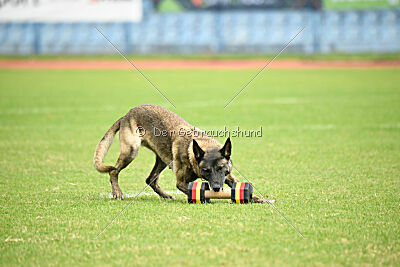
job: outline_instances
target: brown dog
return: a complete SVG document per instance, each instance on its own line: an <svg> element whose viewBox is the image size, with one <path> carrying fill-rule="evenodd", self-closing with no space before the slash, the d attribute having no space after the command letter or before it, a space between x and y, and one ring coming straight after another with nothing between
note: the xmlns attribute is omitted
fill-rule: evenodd
<svg viewBox="0 0 400 267"><path fill-rule="evenodd" d="M206 179L213 190L218 192L223 187L224 183L231 187L233 183L238 181L231 172L232 168L231 151L231 142L229 137L223 145L197 128L192 126L178 115L166 109L156 105L142 105L132 109L111 126L97 146L94 157L94 166L100 172L109 172L113 198L122 199L123 195L118 183L118 176L121 170L127 167L136 156L141 145L147 147L156 154L156 162L146 182L150 185L157 194L164 198L173 198L158 186L158 179L161 172L168 166L172 169L176 176L178 189L187 194L188 184L200 177ZM113 141L115 135L118 130L120 131L119 137L120 141L120 154L115 166L107 166L103 165L104 158ZM265 202L255 197L254 202Z"/></svg>

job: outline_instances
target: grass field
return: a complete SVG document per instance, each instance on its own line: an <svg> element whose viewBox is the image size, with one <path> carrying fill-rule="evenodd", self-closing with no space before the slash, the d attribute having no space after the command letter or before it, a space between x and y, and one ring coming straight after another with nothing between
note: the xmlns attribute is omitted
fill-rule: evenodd
<svg viewBox="0 0 400 267"><path fill-rule="evenodd" d="M148 75L176 105L176 110L159 96L136 72L99 70L76 71L0 70L0 175L1 179L0 258L1 265L85 265L89 264L162 265L251 265L255 266L278 265L400 265L400 182L400 69L381 70L267 70L224 111L223 106L250 78L256 71L216 71L168 70L146 71ZM120 174L120 184L124 193L131 196L121 202L108 199L111 188L107 175L97 173L91 164L95 146L110 126L131 108L142 103L160 104L176 112L192 124L204 129L240 128L245 129L264 129L260 138L232 138L234 164L259 190L277 201L276 206L289 217L306 238L302 239L269 205L234 205L222 200L210 205L188 205L184 195L176 195L177 200L161 200L155 195L142 195L97 239L93 239L107 224L145 185L144 181L152 168L155 156L143 147L131 166ZM167 169L160 177L161 186L167 190L176 190L174 174ZM119 148L117 138L106 159L106 163L115 163Z"/></svg>

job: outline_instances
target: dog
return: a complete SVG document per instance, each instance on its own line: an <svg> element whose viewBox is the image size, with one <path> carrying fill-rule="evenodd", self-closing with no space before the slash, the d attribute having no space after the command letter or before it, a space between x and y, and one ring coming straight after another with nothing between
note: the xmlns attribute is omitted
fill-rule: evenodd
<svg viewBox="0 0 400 267"><path fill-rule="evenodd" d="M178 115L162 107L155 105L148 104L135 107L114 123L97 145L94 156L94 166L100 173L109 173L113 199L123 199L123 195L118 183L119 173L131 163L137 155L141 145L154 152L156 156L155 164L146 181L160 197L168 199L175 198L168 194L159 186L158 181L160 174L167 166L172 169L176 177L176 187L184 193L188 195L188 184L200 177L207 181L212 189L217 192L221 190L226 183L231 188L233 183L239 181L232 173L232 164L231 155L232 145L229 137L223 145L213 138L209 137L201 130L191 125ZM108 166L103 164L104 158L112 143L117 131L119 131L120 149L120 154L115 166ZM253 202L265 202L264 200L254 197Z"/></svg>

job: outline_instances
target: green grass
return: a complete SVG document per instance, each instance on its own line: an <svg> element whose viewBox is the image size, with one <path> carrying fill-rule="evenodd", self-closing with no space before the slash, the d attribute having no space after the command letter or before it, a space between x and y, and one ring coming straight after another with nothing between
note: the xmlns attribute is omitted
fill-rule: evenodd
<svg viewBox="0 0 400 267"><path fill-rule="evenodd" d="M262 74L224 111L223 106L253 75L255 71L208 71L204 70L146 71L148 75L176 105L176 111L134 71L22 71L0 70L0 208L0 264L5 265L86 265L90 264L161 265L334 265L400 265L400 259L400 189L399 177L400 171L400 69L380 70L270 70ZM121 201L110 201L106 196L111 190L107 175L96 172L91 163L95 146L112 123L133 107L145 103L159 104L174 110L192 124L204 129L234 129L237 125L244 129L264 129L262 138L232 138L234 165L261 191L277 201L277 205L306 236L304 240L268 205L234 205L222 200L210 205L188 205L183 195L176 195L176 200L162 200L154 195L142 195L95 241L95 236L132 198ZM154 155L143 147L137 158L120 176L120 184L124 193L134 194L141 190L154 162ZM160 178L161 186L167 190L175 190L175 176L167 169ZM118 155L118 137L106 158L107 163L114 163Z"/></svg>

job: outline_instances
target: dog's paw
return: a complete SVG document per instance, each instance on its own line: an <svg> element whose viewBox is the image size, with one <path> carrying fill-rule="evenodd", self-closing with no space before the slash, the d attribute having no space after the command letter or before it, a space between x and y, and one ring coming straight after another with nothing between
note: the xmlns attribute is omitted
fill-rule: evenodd
<svg viewBox="0 0 400 267"><path fill-rule="evenodd" d="M253 197L253 202L256 203L266 203L275 204L275 200L271 200L261 199L257 197Z"/></svg>
<svg viewBox="0 0 400 267"><path fill-rule="evenodd" d="M123 195L121 191L116 191L111 195L113 195L113 199L119 200L123 200Z"/></svg>
<svg viewBox="0 0 400 267"><path fill-rule="evenodd" d="M253 203L268 203L263 199L261 199L257 197L254 197L253 199Z"/></svg>
<svg viewBox="0 0 400 267"><path fill-rule="evenodd" d="M170 195L161 196L165 199L175 199L175 197Z"/></svg>

